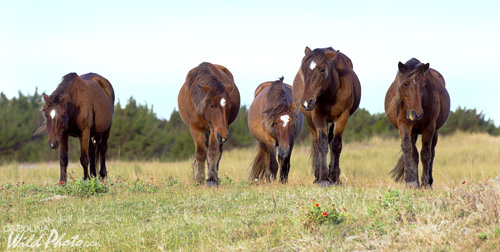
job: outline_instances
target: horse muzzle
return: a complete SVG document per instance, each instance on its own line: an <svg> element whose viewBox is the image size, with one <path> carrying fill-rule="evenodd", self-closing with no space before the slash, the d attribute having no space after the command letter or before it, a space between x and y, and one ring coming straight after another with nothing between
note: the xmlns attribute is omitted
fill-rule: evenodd
<svg viewBox="0 0 500 252"><path fill-rule="evenodd" d="M284 148L278 147L278 156L281 157L285 158L289 157L290 153L290 147Z"/></svg>
<svg viewBox="0 0 500 252"><path fill-rule="evenodd" d="M229 136L228 134L225 138L223 137L218 133L216 135L216 139L219 144L224 144L227 140L229 137Z"/></svg>
<svg viewBox="0 0 500 252"><path fill-rule="evenodd" d="M302 102L302 104L303 108L307 111L310 111L314 109L315 105L315 103L316 101L312 99L307 99Z"/></svg>
<svg viewBox="0 0 500 252"><path fill-rule="evenodd" d="M59 140L56 140L53 144L50 140L49 143L50 148L55 149L57 149L59 145Z"/></svg>
<svg viewBox="0 0 500 252"><path fill-rule="evenodd" d="M423 111L419 114L417 114L417 112L413 110L409 110L408 108L407 113L407 119L411 121L416 121L420 120L423 116L424 112Z"/></svg>

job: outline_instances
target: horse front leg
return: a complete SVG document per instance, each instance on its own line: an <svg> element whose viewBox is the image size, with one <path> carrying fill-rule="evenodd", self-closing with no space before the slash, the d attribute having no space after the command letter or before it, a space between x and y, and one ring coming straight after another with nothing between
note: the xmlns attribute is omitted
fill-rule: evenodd
<svg viewBox="0 0 500 252"><path fill-rule="evenodd" d="M332 183L341 184L341 182L339 179L341 171L340 166L340 155L343 147L342 140L343 132L347 124L349 115L349 111L345 111L332 125L333 129L333 138L330 143L331 157L329 168L329 177ZM332 130L330 127L330 133Z"/></svg>
<svg viewBox="0 0 500 252"><path fill-rule="evenodd" d="M415 188L419 187L418 174L418 167L415 161L413 153L415 148L416 148L413 144L412 136L411 132L411 128L404 126L400 126L399 129L400 136L402 140L401 143L401 148L403 153L404 163L404 172L405 176L406 186L411 188Z"/></svg>
<svg viewBox="0 0 500 252"><path fill-rule="evenodd" d="M80 162L83 168L84 180L88 179L89 177L88 167L89 163L89 156L88 151L90 138L90 134L89 130L84 130L79 137L80 143L80 153L81 151L80 158Z"/></svg>
<svg viewBox="0 0 500 252"><path fill-rule="evenodd" d="M287 183L288 179L288 176L290 168L290 159L292 151L292 147L291 145L289 155L285 157L279 156L280 172L280 182L283 183Z"/></svg>
<svg viewBox="0 0 500 252"><path fill-rule="evenodd" d="M63 134L61 138L60 147L59 145L60 157L60 182L66 182L67 180L67 176L68 156L68 137L70 137L66 134Z"/></svg>
<svg viewBox="0 0 500 252"><path fill-rule="evenodd" d="M197 183L202 184L204 183L205 179L205 164L207 157L207 151L208 142L205 131L192 128L191 129L191 134L194 141L195 147L195 164L196 168L195 173L195 179Z"/></svg>
<svg viewBox="0 0 500 252"><path fill-rule="evenodd" d="M208 143L208 151L207 155L208 159L208 177L206 181L208 187L217 186L219 182L218 174L219 164L222 154L222 150L223 144L216 141L213 132L212 133L211 131L210 136Z"/></svg>
<svg viewBox="0 0 500 252"><path fill-rule="evenodd" d="M272 144L267 144L267 149L269 160L269 173L268 175L266 171L266 178L269 180L267 181L271 181L271 179L275 181L277 177L278 169L278 163L276 159L276 149L274 141Z"/></svg>

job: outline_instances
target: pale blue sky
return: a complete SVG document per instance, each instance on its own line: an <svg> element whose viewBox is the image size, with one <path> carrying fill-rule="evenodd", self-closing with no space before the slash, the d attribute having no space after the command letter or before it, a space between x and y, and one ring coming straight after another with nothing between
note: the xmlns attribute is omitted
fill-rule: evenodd
<svg viewBox="0 0 500 252"><path fill-rule="evenodd" d="M245 3L234 1L146 1L0 1L0 91L13 98L19 90L26 94L33 94L36 88L51 94L64 75L70 72L84 73L95 72L107 77L113 85L118 98L124 106L131 95L141 104L154 105L154 111L162 118L168 118L173 109L177 107L177 94L189 70L204 61L224 65L231 71L240 90L243 104L250 105L255 87L262 82L284 76L287 83L291 84L300 64L306 46L314 48L331 46L342 51L351 58L362 85L361 107L373 112L382 112L385 93L396 74L398 61L404 62L413 57L426 62L443 74L451 97L453 110L460 106L481 110L499 126L500 120L500 82L498 77L500 53L500 1L260 1L249 1Z"/></svg>

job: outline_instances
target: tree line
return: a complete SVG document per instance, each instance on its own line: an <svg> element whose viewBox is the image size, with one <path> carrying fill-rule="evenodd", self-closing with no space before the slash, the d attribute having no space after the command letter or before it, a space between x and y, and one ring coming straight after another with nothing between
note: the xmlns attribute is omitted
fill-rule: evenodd
<svg viewBox="0 0 500 252"><path fill-rule="evenodd" d="M123 106L120 101L115 106L115 111L111 133L108 143L108 152L107 157L112 160L141 160L176 161L191 158L194 152L194 145L189 129L182 120L178 111L174 109L169 119L159 119L151 106L140 104L132 96ZM59 160L59 151L50 149L47 142L48 136L46 132L36 136L32 136L33 132L46 121L40 110L43 98L37 89L33 95L25 95L19 92L18 96L8 100L4 93L0 93L0 158L0 162L28 162L55 161ZM391 126L383 113L372 114L360 107L350 118L343 137L344 142L363 141L375 136L380 136L386 138L395 138L399 137L397 130ZM493 121L485 118L484 114L474 109L458 107L455 111L451 111L448 121L440 130L441 135L450 134L458 130L468 132L484 132L496 136L500 135L500 127L496 127ZM230 127L230 137L223 149L251 147L254 142L254 137L249 132L247 123L248 111L246 106L242 106L237 119ZM79 150L77 138L70 138L70 160L79 161ZM297 144L310 143L310 134L306 122L301 134L297 140Z"/></svg>

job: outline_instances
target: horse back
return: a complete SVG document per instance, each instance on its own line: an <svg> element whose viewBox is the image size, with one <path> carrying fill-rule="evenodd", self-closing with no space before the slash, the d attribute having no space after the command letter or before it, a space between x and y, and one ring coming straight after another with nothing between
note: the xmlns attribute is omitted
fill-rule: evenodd
<svg viewBox="0 0 500 252"><path fill-rule="evenodd" d="M339 90L341 94L344 93L348 95L350 94L351 106L349 110L349 115L352 115L357 109L359 107L361 95L361 87L359 79L353 69L352 61L344 54L339 51L333 63L335 70L338 74L340 82Z"/></svg>
<svg viewBox="0 0 500 252"><path fill-rule="evenodd" d="M86 73L88 74L81 75L80 78L88 83L93 82L98 84L104 91L108 97L112 102L113 105L115 100L115 95L114 90L110 82L105 78L98 74L94 73Z"/></svg>

